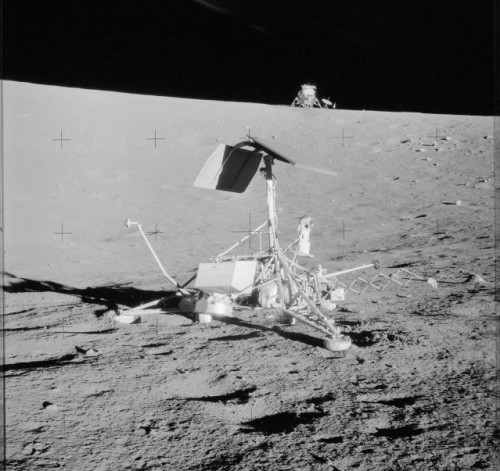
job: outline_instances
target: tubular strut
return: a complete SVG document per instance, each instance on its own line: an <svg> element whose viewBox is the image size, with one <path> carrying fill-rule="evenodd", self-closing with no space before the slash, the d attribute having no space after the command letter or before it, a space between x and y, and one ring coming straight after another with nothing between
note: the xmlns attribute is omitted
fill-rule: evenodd
<svg viewBox="0 0 500 471"><path fill-rule="evenodd" d="M129 218L125 223L129 228L133 225L137 226L139 230L147 245L164 276L177 288L179 292L188 297L191 294L187 290L183 289L179 283L167 273L161 262L156 254L147 238L142 229L142 227L140 223L130 221Z"/></svg>

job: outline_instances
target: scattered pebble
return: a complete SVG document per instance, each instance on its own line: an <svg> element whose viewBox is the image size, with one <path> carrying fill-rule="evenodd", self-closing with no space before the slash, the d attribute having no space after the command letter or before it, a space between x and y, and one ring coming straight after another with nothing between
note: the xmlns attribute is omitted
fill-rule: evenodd
<svg viewBox="0 0 500 471"><path fill-rule="evenodd" d="M49 447L50 446L42 443L37 442L33 444L33 448L35 451L42 452L48 449Z"/></svg>
<svg viewBox="0 0 500 471"><path fill-rule="evenodd" d="M34 445L30 443L30 444L25 445L22 450L22 453L25 455L31 455L33 454L35 450L33 446Z"/></svg>
<svg viewBox="0 0 500 471"><path fill-rule="evenodd" d="M77 346L75 346L76 351L80 354L91 357L99 355L100 352L96 349L93 348L87 349Z"/></svg>
<svg viewBox="0 0 500 471"><path fill-rule="evenodd" d="M488 281L487 283L481 276L476 274L473 279L473 281L474 283L479 285L486 286L488 285Z"/></svg>
<svg viewBox="0 0 500 471"><path fill-rule="evenodd" d="M345 358L342 358L339 360L343 363L350 365L356 365L360 363L358 359L355 357L351 355L347 354Z"/></svg>
<svg viewBox="0 0 500 471"><path fill-rule="evenodd" d="M44 401L42 405L45 410L50 411L57 411L58 409L57 405L54 404L50 402L46 401Z"/></svg>
<svg viewBox="0 0 500 471"><path fill-rule="evenodd" d="M92 349L87 350L86 355L86 356L93 357L97 356L99 355L99 351L96 349L90 348Z"/></svg>

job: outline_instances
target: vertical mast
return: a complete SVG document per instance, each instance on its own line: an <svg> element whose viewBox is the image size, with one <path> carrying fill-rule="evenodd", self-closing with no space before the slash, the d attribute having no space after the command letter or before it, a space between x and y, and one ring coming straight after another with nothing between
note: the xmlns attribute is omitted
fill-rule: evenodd
<svg viewBox="0 0 500 471"><path fill-rule="evenodd" d="M274 268L277 278L279 301L282 307L285 307L284 291L283 286L282 275L280 267L279 250L279 243L278 243L276 230L277 226L277 219L275 203L275 183L272 172L273 158L268 155L264 155L267 196L268 222L269 232L269 242L271 255L274 260Z"/></svg>
<svg viewBox="0 0 500 471"><path fill-rule="evenodd" d="M267 201L268 217L269 235L269 239L270 249L277 249L278 247L277 235L276 234L277 220L275 204L275 186L272 171L272 157L266 154L264 158L265 164L266 185L267 191Z"/></svg>

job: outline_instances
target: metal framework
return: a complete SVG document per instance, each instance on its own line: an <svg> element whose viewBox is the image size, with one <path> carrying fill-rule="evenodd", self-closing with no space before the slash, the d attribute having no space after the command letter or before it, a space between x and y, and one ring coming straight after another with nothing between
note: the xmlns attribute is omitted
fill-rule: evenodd
<svg viewBox="0 0 500 471"><path fill-rule="evenodd" d="M266 193L267 220L230 247L212 258L212 268L215 272L226 269L231 262L254 261L255 275L251 277L250 284L235 291L228 289L222 292L214 285L198 289L186 287L196 276L182 286L167 273L146 237L140 224L127 220L127 227L137 226L163 274L176 289L176 295L182 299L177 310L194 313L201 320L211 321L211 314L232 315L232 309L265 308L280 309L282 322L293 323L296 319L324 334L324 346L331 351L343 351L351 346L350 338L343 335L331 316L324 313L335 309L337 300L343 300L346 292L353 292L362 296L369 287L383 291L392 283L406 287L413 279L426 280L420 276L402 268L390 276L379 272L369 280L359 277L348 285L338 281L338 276L370 268L379 269L379 261L357 267L328 274L322 269L311 271L300 264L302 257L312 257L309 253L310 243L309 236L313 221L308 217L301 218L299 224L299 237L286 248L281 247L278 236L278 219L276 209L276 178L273 172L273 167L276 161L330 175L337 175L333 172L298 164L276 149L275 143L268 143L262 139L248 136L245 140L233 147L221 145L210 157L195 182L195 186L239 192L243 192L251 179L259 170L265 181ZM252 235L267 233L269 245L267 250L247 255L228 255ZM138 314L165 312L165 302L171 298L155 301L136 308L120 310L120 315L126 322L132 322ZM435 280L428 278L428 283L437 288ZM410 277L404 280L399 276L403 273ZM265 165L259 169L260 161Z"/></svg>
<svg viewBox="0 0 500 471"><path fill-rule="evenodd" d="M292 107L311 108L315 107L322 108L327 108L330 106L335 107L329 99L322 99L323 107L316 95L316 86L309 84L303 84L297 95L293 101L291 105Z"/></svg>

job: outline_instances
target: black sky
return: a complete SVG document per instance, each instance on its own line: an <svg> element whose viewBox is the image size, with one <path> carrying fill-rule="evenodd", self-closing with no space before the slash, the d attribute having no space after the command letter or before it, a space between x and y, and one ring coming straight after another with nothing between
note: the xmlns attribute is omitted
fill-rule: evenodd
<svg viewBox="0 0 500 471"><path fill-rule="evenodd" d="M317 84L319 96L336 102L338 108L493 115L494 4L492 0L467 1L459 0L266 0L64 0L3 0L2 75L5 79L66 86L193 98L290 104L303 82Z"/></svg>

